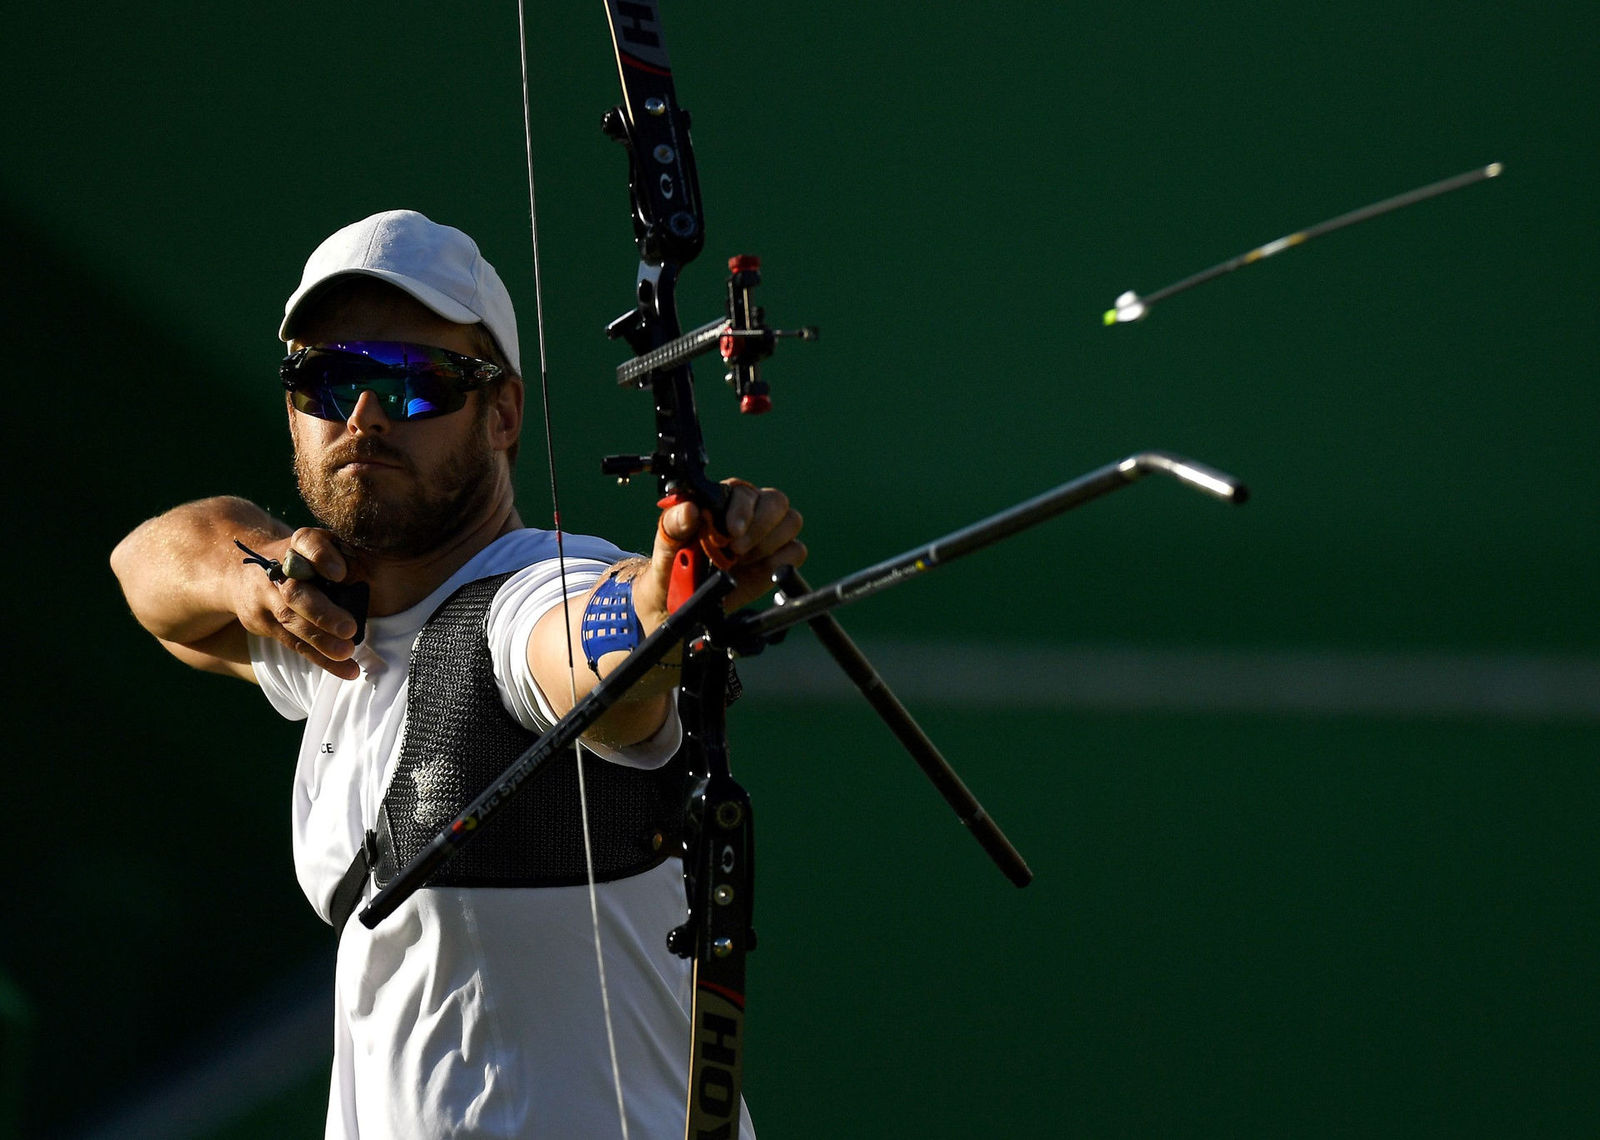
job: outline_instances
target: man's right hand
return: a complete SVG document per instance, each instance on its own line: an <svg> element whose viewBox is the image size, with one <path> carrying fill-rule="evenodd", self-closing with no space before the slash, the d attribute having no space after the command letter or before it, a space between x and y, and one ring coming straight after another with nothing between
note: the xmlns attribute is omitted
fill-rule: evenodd
<svg viewBox="0 0 1600 1140"><path fill-rule="evenodd" d="M186 503L143 523L117 545L110 562L136 618L173 655L194 667L254 681L246 633L273 639L344 680L359 676L360 668L351 658L356 624L353 616L308 582L292 580L274 584L260 566L245 563L234 543L236 539L267 558L282 561L292 549L328 581L342 581L351 570L331 533L316 527L294 531L251 502L231 496Z"/></svg>
<svg viewBox="0 0 1600 1140"><path fill-rule="evenodd" d="M310 571L331 582L342 582L350 568L332 533L320 528L300 528L284 538L268 543L258 552L281 563L295 574L275 584L259 567L244 564L235 583L234 612L244 631L279 642L328 672L347 680L358 678L361 668L352 660L357 624L353 615L330 600L324 591L307 579Z"/></svg>

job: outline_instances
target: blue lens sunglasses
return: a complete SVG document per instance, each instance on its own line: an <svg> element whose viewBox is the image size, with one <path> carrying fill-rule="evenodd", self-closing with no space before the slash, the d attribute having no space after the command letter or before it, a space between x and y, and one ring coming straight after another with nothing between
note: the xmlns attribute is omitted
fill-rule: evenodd
<svg viewBox="0 0 1600 1140"><path fill-rule="evenodd" d="M283 359L280 376L295 409L324 420L341 421L350 419L363 392L372 392L388 419L401 422L442 416L463 408L468 392L499 379L505 371L495 363L431 346L410 343L360 341L304 347Z"/></svg>

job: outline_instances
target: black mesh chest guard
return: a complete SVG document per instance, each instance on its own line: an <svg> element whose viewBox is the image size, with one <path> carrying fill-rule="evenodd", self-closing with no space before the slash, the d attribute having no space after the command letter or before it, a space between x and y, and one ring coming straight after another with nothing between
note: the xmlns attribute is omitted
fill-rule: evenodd
<svg viewBox="0 0 1600 1140"><path fill-rule="evenodd" d="M494 681L486 630L488 609L498 587L511 575L503 574L465 584L438 608L417 636L410 662L406 723L398 763L379 812L375 879L381 888L538 738L504 710ZM429 880L429 885L468 887L550 887L587 883L576 762L568 751L550 759L494 815L487 825ZM585 751L583 757L596 881L610 881L647 871L679 852L685 781L682 753L658 770L640 770L609 763Z"/></svg>

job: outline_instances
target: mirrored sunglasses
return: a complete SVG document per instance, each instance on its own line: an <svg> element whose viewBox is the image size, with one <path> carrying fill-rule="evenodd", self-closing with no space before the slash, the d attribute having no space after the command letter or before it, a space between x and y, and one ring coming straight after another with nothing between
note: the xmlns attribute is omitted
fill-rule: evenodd
<svg viewBox="0 0 1600 1140"><path fill-rule="evenodd" d="M492 362L425 345L400 342L336 342L303 348L283 359L279 374L296 410L326 420L349 420L363 391L373 393L386 417L395 421L423 419L452 413L465 406L467 393L499 378L504 371Z"/></svg>

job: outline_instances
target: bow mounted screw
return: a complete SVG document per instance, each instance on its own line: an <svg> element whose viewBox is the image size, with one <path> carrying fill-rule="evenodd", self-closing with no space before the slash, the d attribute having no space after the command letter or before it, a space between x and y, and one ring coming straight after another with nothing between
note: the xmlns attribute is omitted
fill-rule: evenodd
<svg viewBox="0 0 1600 1140"><path fill-rule="evenodd" d="M652 471L653 456L633 454L607 455L602 461L602 473L616 478L619 485L627 485L634 476Z"/></svg>
<svg viewBox="0 0 1600 1140"><path fill-rule="evenodd" d="M603 114L601 126L602 132L609 138L625 145L630 145L630 137L625 110L620 106L612 106Z"/></svg>

